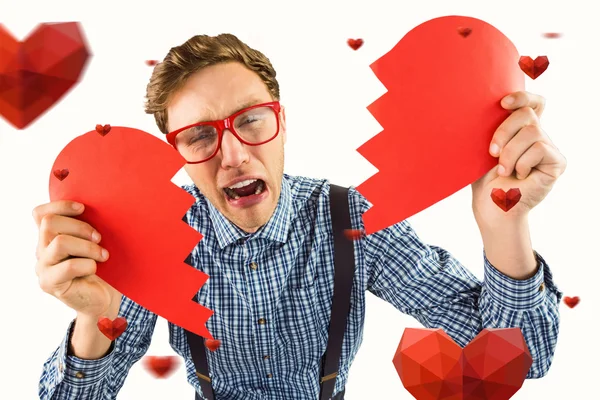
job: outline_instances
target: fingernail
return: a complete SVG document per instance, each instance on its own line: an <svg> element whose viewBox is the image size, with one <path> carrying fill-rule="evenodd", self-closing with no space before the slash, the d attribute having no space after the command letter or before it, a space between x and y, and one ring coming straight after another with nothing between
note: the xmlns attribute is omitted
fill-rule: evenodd
<svg viewBox="0 0 600 400"><path fill-rule="evenodd" d="M498 168L498 172L501 176L502 175L505 173L505 168L501 165L499 165Z"/></svg>
<svg viewBox="0 0 600 400"><path fill-rule="evenodd" d="M108 251L106 249L102 249L102 259L104 260L108 259L109 253L108 255Z"/></svg>
<svg viewBox="0 0 600 400"><path fill-rule="evenodd" d="M515 101L513 96L509 96L504 99L504 103L507 105L510 105L514 103L514 101Z"/></svg>
<svg viewBox="0 0 600 400"><path fill-rule="evenodd" d="M84 206L80 203L72 203L72 208L76 211L80 211L83 207Z"/></svg>
<svg viewBox="0 0 600 400"><path fill-rule="evenodd" d="M100 232L94 231L93 230L92 236L92 240L97 243L99 242L101 237L99 233Z"/></svg>
<svg viewBox="0 0 600 400"><path fill-rule="evenodd" d="M491 153L495 155L498 154L500 148L499 147L496 143L492 143L494 144L491 144L490 149Z"/></svg>

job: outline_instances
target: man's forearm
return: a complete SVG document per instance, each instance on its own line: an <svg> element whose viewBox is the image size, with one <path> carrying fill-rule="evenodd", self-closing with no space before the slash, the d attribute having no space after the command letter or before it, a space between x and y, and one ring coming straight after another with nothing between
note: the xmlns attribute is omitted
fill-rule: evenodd
<svg viewBox="0 0 600 400"><path fill-rule="evenodd" d="M525 217L517 219L508 219L500 221L492 226L480 228L485 252L487 258L494 267L504 274L515 279L527 279L535 275L537 271L537 262L531 244L528 219Z"/></svg>
<svg viewBox="0 0 600 400"><path fill-rule="evenodd" d="M82 359L91 360L102 358L107 354L111 344L111 340L104 336L97 326L97 320L93 320L88 317L78 315L75 322L69 345L69 354Z"/></svg>

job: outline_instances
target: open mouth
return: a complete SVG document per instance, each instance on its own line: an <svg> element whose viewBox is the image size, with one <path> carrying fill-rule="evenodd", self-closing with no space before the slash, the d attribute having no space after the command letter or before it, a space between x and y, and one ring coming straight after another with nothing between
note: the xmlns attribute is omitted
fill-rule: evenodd
<svg viewBox="0 0 600 400"><path fill-rule="evenodd" d="M229 202L240 203L246 203L252 200L260 200L267 191L266 186L264 181L260 179L249 179L238 183L232 186L223 189L227 199Z"/></svg>

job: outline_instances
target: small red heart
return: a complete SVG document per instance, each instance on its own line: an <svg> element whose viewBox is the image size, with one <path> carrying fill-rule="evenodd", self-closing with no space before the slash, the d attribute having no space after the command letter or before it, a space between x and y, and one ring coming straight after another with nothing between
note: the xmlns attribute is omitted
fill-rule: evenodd
<svg viewBox="0 0 600 400"><path fill-rule="evenodd" d="M54 176L61 181L63 181L69 174L69 170L67 169L57 169L53 171Z"/></svg>
<svg viewBox="0 0 600 400"><path fill-rule="evenodd" d="M97 124L95 128L98 133L103 136L104 136L109 133L111 129L111 125L109 124L104 125L104 126L100 124Z"/></svg>
<svg viewBox="0 0 600 400"><path fill-rule="evenodd" d="M100 331L108 338L113 341L117 338L126 330L127 326L127 322L125 318L119 317L111 321L108 317L99 318L97 325Z"/></svg>
<svg viewBox="0 0 600 400"><path fill-rule="evenodd" d="M220 340L212 339L206 339L205 342L206 347L211 351L215 351L220 347L221 343L221 341Z"/></svg>
<svg viewBox="0 0 600 400"><path fill-rule="evenodd" d="M466 37L470 35L472 31L472 29L467 27L459 27L458 29L458 33L462 36L466 38Z"/></svg>
<svg viewBox="0 0 600 400"><path fill-rule="evenodd" d="M546 32L548 33L543 33L543 37L551 39L559 38L563 35L561 33L555 32Z"/></svg>
<svg viewBox="0 0 600 400"><path fill-rule="evenodd" d="M150 66L154 66L158 64L158 60L147 60L145 61L146 65Z"/></svg>
<svg viewBox="0 0 600 400"><path fill-rule="evenodd" d="M516 205L519 201L521 197L521 191L517 188L513 188L506 192L502 189L496 188L492 190L491 197L495 204L499 206L503 211L507 212Z"/></svg>
<svg viewBox="0 0 600 400"><path fill-rule="evenodd" d="M348 240L358 240L363 238L363 233L361 230L353 229L347 229L345 231L344 229L344 234Z"/></svg>
<svg viewBox="0 0 600 400"><path fill-rule="evenodd" d="M547 56L539 56L534 60L528 56L521 56L519 62L519 66L524 73L527 74L530 78L535 80L538 77L547 69L549 65L549 61Z"/></svg>
<svg viewBox="0 0 600 400"><path fill-rule="evenodd" d="M165 378L169 375L175 370L179 363L177 357L173 356L145 356L143 360L144 365L149 372L157 378Z"/></svg>
<svg viewBox="0 0 600 400"><path fill-rule="evenodd" d="M363 44L364 43L363 39L359 39L349 39L347 40L347 44L354 50L358 50Z"/></svg>
<svg viewBox="0 0 600 400"><path fill-rule="evenodd" d="M572 297L566 296L565 296L563 301L569 308L573 308L578 305L579 301L580 303L580 298L577 296Z"/></svg>

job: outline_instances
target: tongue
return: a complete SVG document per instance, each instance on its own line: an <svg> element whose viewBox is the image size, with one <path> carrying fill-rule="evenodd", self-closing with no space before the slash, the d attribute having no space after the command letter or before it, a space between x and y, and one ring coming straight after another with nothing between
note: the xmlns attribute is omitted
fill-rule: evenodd
<svg viewBox="0 0 600 400"><path fill-rule="evenodd" d="M246 186L240 188L236 188L232 190L239 196L242 197L250 195L255 193L257 187L260 181L261 180L256 180L256 181Z"/></svg>

